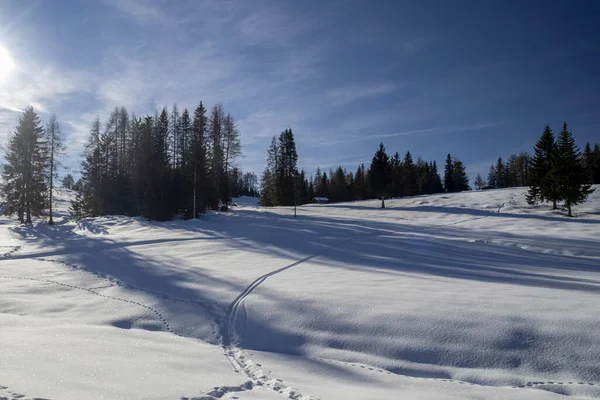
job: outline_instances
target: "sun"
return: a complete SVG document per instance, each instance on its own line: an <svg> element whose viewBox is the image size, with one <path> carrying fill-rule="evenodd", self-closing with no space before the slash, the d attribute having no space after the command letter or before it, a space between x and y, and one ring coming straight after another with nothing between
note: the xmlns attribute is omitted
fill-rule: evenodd
<svg viewBox="0 0 600 400"><path fill-rule="evenodd" d="M9 52L0 44L0 83L3 83L8 77L10 73L15 67L14 62Z"/></svg>

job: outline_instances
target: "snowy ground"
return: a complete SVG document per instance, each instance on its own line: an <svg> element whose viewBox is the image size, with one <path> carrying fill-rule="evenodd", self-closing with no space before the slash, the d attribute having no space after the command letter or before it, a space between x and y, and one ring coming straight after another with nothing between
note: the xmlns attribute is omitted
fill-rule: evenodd
<svg viewBox="0 0 600 400"><path fill-rule="evenodd" d="M564 397L599 398L600 390L600 190L569 219L545 206L534 208L525 204L523 188L389 200L385 211L374 201L299 207L297 220L290 208L262 209L248 199L239 199L232 212L208 215L199 221L152 223L137 218L117 217L89 219L76 224L60 217L55 225L21 226L3 216L0 226L0 399L217 399L338 399L445 398L550 399ZM59 210L66 211L70 192L59 191Z"/></svg>

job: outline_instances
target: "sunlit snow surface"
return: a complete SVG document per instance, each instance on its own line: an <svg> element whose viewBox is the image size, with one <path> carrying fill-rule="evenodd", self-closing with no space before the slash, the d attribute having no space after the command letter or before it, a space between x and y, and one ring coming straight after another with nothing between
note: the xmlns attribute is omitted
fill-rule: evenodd
<svg viewBox="0 0 600 400"><path fill-rule="evenodd" d="M57 191L59 216L56 225L22 226L3 216L0 223L0 398L47 399L350 399L443 398L550 399L571 396L582 398L600 398L600 189L569 218L545 205L530 208L524 198L523 188L388 200L383 211L378 201L300 206L295 220L292 208L260 208L254 199L235 199L231 212L206 214L201 220L158 223L123 216L89 219L76 223L65 218L71 191Z"/></svg>

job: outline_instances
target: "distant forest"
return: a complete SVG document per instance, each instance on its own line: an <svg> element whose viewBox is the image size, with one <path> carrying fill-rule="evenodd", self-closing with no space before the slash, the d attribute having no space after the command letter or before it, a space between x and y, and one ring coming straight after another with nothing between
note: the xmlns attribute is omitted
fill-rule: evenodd
<svg viewBox="0 0 600 400"><path fill-rule="evenodd" d="M141 117L129 113L125 107L116 107L104 123L97 118L92 124L81 164L81 178L76 182L70 174L62 178L62 186L77 191L77 198L72 202L71 214L76 219L106 215L142 216L152 220L167 220L175 218L193 218L208 210L226 210L232 199L243 195L260 197L260 204L266 207L300 205L312 202L316 198L327 198L328 202L380 199L383 208L386 198L471 190L464 163L448 153L442 172L435 161L426 161L419 157L415 161L409 150L402 156L397 152L390 156L382 142L376 149L370 165L360 164L354 172L340 167L326 171L317 166L315 174L310 176L298 168L298 156L293 129L286 129L278 136L273 137L267 151L267 165L260 179L253 173L240 171L236 163L242 153L239 131L234 117L218 103L208 110L201 101L192 114L175 106ZM565 123L557 139L547 125L536 145L533 157L526 153L509 155L505 162L501 157L491 166L486 181L478 174L473 183L476 189L530 186L527 198L530 203L551 202L555 209L560 201L571 216L571 207L584 201L591 192L590 184L600 184L600 145L587 143L582 155ZM38 116L30 106L21 115L16 129L10 137L5 156L7 162L2 169L3 182L1 188L6 214L16 214L21 221L29 223L32 216L41 216L49 209L48 223L52 223L52 189L56 187L61 156L65 153L59 122L53 115L44 127Z"/></svg>

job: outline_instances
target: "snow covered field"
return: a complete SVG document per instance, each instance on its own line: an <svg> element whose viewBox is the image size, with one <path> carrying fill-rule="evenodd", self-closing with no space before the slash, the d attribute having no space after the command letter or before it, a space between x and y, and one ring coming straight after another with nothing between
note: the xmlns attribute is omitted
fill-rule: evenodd
<svg viewBox="0 0 600 400"><path fill-rule="evenodd" d="M563 397L600 398L600 189L583 205L575 208L576 218L569 219L545 206L534 208L525 203L523 188L389 200L384 211L373 201L299 207L297 220L291 208L260 209L248 199L241 199L231 212L206 215L202 220L155 223L129 217L104 217L75 223L59 217L55 226L23 227L2 216L0 224L0 399L282 399L355 399L440 398L551 399ZM71 192L59 191L59 209L65 214Z"/></svg>

